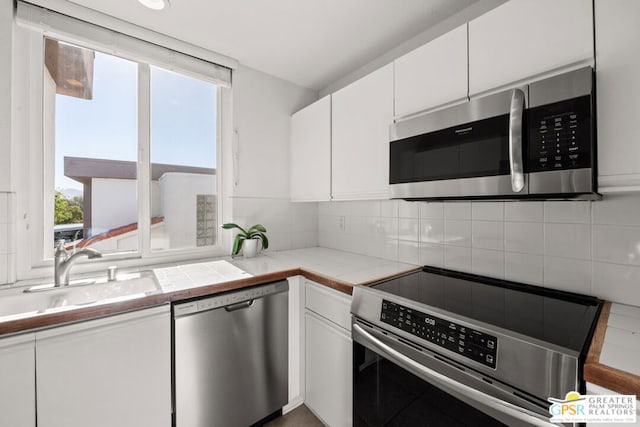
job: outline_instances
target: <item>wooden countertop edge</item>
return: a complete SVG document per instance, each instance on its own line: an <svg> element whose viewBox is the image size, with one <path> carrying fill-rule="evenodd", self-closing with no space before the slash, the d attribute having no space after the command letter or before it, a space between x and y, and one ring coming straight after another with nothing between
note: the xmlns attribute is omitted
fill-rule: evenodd
<svg viewBox="0 0 640 427"><path fill-rule="evenodd" d="M629 395L635 395L640 399L640 376L615 368L600 363L600 359L606 333L611 307L611 302L605 302L600 314L585 363L584 370L584 375L585 381L595 384L618 393Z"/></svg>
<svg viewBox="0 0 640 427"><path fill-rule="evenodd" d="M302 275L308 279L349 295L352 294L354 284L333 278L306 268L292 268L278 271L211 285L151 295L127 301L111 303L75 309L15 320L0 323L0 337L29 332L80 321L85 321L98 318L161 305L173 302L177 302L234 290L284 279L295 276ZM368 284L407 272L403 271L397 274L385 276L365 283Z"/></svg>

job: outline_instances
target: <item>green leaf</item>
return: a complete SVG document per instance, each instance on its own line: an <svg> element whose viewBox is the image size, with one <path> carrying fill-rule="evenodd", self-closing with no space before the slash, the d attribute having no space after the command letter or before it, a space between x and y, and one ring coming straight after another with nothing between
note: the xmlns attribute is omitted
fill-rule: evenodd
<svg viewBox="0 0 640 427"><path fill-rule="evenodd" d="M233 257L235 257L239 253L242 248L243 243L246 237L241 234L239 234L235 237L231 255Z"/></svg>
<svg viewBox="0 0 640 427"><path fill-rule="evenodd" d="M269 241L266 235L265 234L261 234L262 240L262 247L263 249L267 249L269 245Z"/></svg>
<svg viewBox="0 0 640 427"><path fill-rule="evenodd" d="M236 228L240 230L242 233L246 235L247 233L247 231L238 225L234 223L226 223L222 225L223 230L224 229L232 229Z"/></svg>
<svg viewBox="0 0 640 427"><path fill-rule="evenodd" d="M246 233L249 235L256 231L266 233L266 228L261 224L256 224L248 229Z"/></svg>

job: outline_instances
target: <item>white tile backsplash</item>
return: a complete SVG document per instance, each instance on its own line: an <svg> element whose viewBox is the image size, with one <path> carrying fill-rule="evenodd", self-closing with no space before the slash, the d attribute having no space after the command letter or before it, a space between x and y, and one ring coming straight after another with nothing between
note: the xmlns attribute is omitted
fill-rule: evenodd
<svg viewBox="0 0 640 427"><path fill-rule="evenodd" d="M591 204L583 202L574 202L566 201L561 203L557 202L544 202L544 221L547 223L559 223L582 224L590 224L591 220Z"/></svg>
<svg viewBox="0 0 640 427"><path fill-rule="evenodd" d="M233 220L241 225L252 225L258 223L263 224L267 230L270 244L269 250L284 250L318 246L320 233L319 228L330 231L339 232L338 216L324 215L319 217L318 213L320 209L317 203L292 203L286 199L260 198L250 197L252 198L233 198ZM348 205L338 207L322 206L326 212L348 208Z"/></svg>
<svg viewBox="0 0 640 427"><path fill-rule="evenodd" d="M472 247L477 248L499 250L504 250L504 223L496 221L474 221L472 223Z"/></svg>
<svg viewBox="0 0 640 427"><path fill-rule="evenodd" d="M398 261L406 263L418 265L420 257L419 250L420 247L418 242L399 241L398 254Z"/></svg>
<svg viewBox="0 0 640 427"><path fill-rule="evenodd" d="M444 211L445 219L450 220L471 220L471 202L453 202L451 203L444 203Z"/></svg>
<svg viewBox="0 0 640 427"><path fill-rule="evenodd" d="M530 222L544 222L544 215L543 202L527 202L516 201L512 202L504 202L505 214L505 221Z"/></svg>
<svg viewBox="0 0 640 427"><path fill-rule="evenodd" d="M636 266L613 264L609 263L593 262L593 281L591 294L598 297L611 301L640 306L640 267Z"/></svg>
<svg viewBox="0 0 640 427"><path fill-rule="evenodd" d="M538 255L523 253L505 252L505 279L518 282L539 285L543 285L544 281L544 258L542 255Z"/></svg>
<svg viewBox="0 0 640 427"><path fill-rule="evenodd" d="M582 259L590 259L591 249L591 229L590 225L582 224L565 224L545 223L545 244L544 253L548 256L553 256Z"/></svg>
<svg viewBox="0 0 640 427"><path fill-rule="evenodd" d="M399 203L399 218L407 218L418 219L420 210L420 204L416 202L409 202L401 200L397 203Z"/></svg>
<svg viewBox="0 0 640 427"><path fill-rule="evenodd" d="M495 250L472 248L472 273L477 274L503 279L504 277L504 252Z"/></svg>
<svg viewBox="0 0 640 427"><path fill-rule="evenodd" d="M589 261L573 259L544 256L544 284L546 287L574 292L585 294L591 293L591 266Z"/></svg>
<svg viewBox="0 0 640 427"><path fill-rule="evenodd" d="M420 219L444 219L444 203L440 202L425 202L420 204Z"/></svg>
<svg viewBox="0 0 640 427"><path fill-rule="evenodd" d="M592 243L592 251L593 259L597 261L609 262L621 264L629 264L640 265L640 227L627 226L595 225L591 229L593 234Z"/></svg>
<svg viewBox="0 0 640 427"><path fill-rule="evenodd" d="M440 268L444 267L444 245L440 244L422 243L419 245L420 257L419 265L427 265Z"/></svg>
<svg viewBox="0 0 640 427"><path fill-rule="evenodd" d="M381 201L377 216L354 216L352 212L375 215L376 209L370 202L325 202L319 204L318 241L320 245L360 253L373 253L386 259L476 273L531 284L592 295L612 301L640 306L640 194L625 194L605 197L601 202L526 202L522 201L494 202L426 202ZM339 230L338 215L345 215L347 230ZM372 224L371 218L377 219L373 232L367 224ZM352 242L359 240L367 243L359 247ZM354 221L361 222L362 226L354 227ZM397 226L387 222L395 219Z"/></svg>
<svg viewBox="0 0 640 427"><path fill-rule="evenodd" d="M453 220L445 220L445 243L454 246L471 247L471 221Z"/></svg>
<svg viewBox="0 0 640 427"><path fill-rule="evenodd" d="M444 243L445 236L444 221L443 219L420 218L420 241L426 243L436 244L440 244Z"/></svg>
<svg viewBox="0 0 640 427"><path fill-rule="evenodd" d="M472 218L475 222L475 220L493 221L504 221L504 202L472 202Z"/></svg>
<svg viewBox="0 0 640 427"><path fill-rule="evenodd" d="M592 224L621 225L640 226L640 194L634 193L632 194L608 195L601 201L591 203L592 209Z"/></svg>
<svg viewBox="0 0 640 427"><path fill-rule="evenodd" d="M458 247L446 245L444 253L444 265L446 269L456 270L464 272L471 272L472 264L472 259L471 248Z"/></svg>
<svg viewBox="0 0 640 427"><path fill-rule="evenodd" d="M533 222L505 222L505 251L534 254L543 254L544 250L544 224Z"/></svg>

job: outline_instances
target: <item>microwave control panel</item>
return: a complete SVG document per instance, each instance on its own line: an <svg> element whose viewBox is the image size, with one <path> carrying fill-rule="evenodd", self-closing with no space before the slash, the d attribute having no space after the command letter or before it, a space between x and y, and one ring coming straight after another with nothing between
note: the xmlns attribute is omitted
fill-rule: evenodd
<svg viewBox="0 0 640 427"><path fill-rule="evenodd" d="M466 357L494 369L496 368L496 357L498 345L497 337L478 331L474 329L421 312L387 300L383 300L380 319L381 321L441 347Z"/></svg>
<svg viewBox="0 0 640 427"><path fill-rule="evenodd" d="M592 164L592 142L593 138L591 124L592 118L591 99L590 95L529 109L527 118L529 131L528 140L528 172L538 172L584 168L590 168Z"/></svg>

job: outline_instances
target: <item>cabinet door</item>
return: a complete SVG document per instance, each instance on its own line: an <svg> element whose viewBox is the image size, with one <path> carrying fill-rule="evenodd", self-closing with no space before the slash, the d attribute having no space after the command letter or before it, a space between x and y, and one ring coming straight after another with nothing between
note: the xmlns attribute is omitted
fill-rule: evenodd
<svg viewBox="0 0 640 427"><path fill-rule="evenodd" d="M640 111L640 80L637 75L640 68L640 52L637 47L637 41L640 37L640 27L637 23L637 19L640 14L640 3L636 0L625 0L609 1L597 0L595 4L597 78L598 153L599 190L603 192L629 190L640 191L640 144L637 128L637 122Z"/></svg>
<svg viewBox="0 0 640 427"><path fill-rule="evenodd" d="M292 115L291 124L290 192L292 201L326 201L330 199L330 192L331 178L330 174L331 162L331 97L329 95L323 98Z"/></svg>
<svg viewBox="0 0 640 427"><path fill-rule="evenodd" d="M593 64L593 10L591 1L579 0L516 0L507 2L479 17L469 23L469 88L472 95L555 69L575 64Z"/></svg>
<svg viewBox="0 0 640 427"><path fill-rule="evenodd" d="M394 61L395 73L394 77L395 97L395 117L401 117L465 99L468 91L467 40L467 24L449 32Z"/></svg>
<svg viewBox="0 0 640 427"><path fill-rule="evenodd" d="M332 96L332 198L346 200L362 199L387 199L389 195L389 127L393 121L393 64L389 64L336 92Z"/></svg>
<svg viewBox="0 0 640 427"><path fill-rule="evenodd" d="M36 427L35 378L35 361L34 348L35 338L33 334L27 334L16 337L0 339L0 426L23 427Z"/></svg>
<svg viewBox="0 0 640 427"><path fill-rule="evenodd" d="M57 328L36 334L37 396L38 427L110 427L171 426L171 361L170 310L168 305L160 307Z"/></svg>
<svg viewBox="0 0 640 427"><path fill-rule="evenodd" d="M352 343L349 332L308 310L305 314L305 362L306 370L305 403L324 423L331 427L348 426L352 425Z"/></svg>

